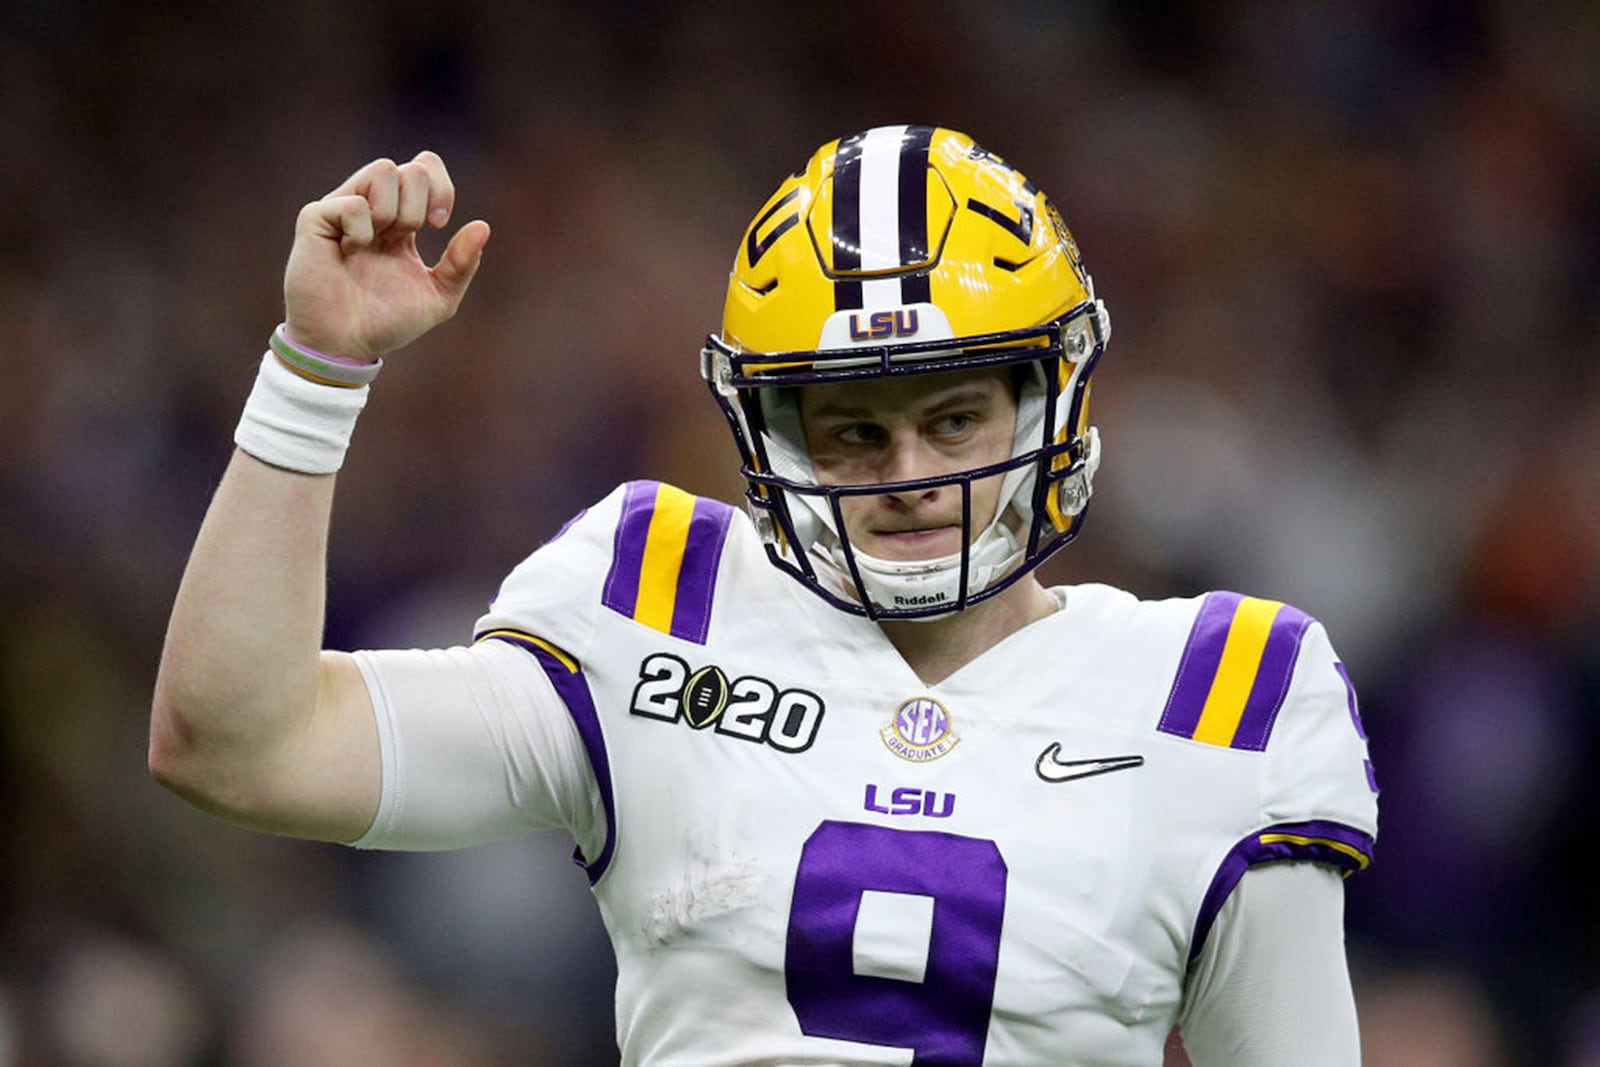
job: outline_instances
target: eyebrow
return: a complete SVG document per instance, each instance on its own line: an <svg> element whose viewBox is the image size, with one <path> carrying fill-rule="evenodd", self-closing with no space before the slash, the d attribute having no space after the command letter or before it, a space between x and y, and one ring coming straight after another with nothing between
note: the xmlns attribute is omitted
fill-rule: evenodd
<svg viewBox="0 0 1600 1067"><path fill-rule="evenodd" d="M993 398L990 391L979 385L969 384L955 387L946 395L940 397L930 406L923 410L923 414L938 414L952 408L990 404ZM841 418L871 420L879 413L871 407L832 403L824 403L810 411L809 418Z"/></svg>

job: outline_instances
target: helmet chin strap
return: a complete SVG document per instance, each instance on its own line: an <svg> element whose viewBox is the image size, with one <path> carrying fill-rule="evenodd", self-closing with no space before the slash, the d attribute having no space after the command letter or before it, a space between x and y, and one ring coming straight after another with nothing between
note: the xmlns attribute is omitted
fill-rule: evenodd
<svg viewBox="0 0 1600 1067"><path fill-rule="evenodd" d="M890 561L859 551L852 552L863 591L875 606L887 609L935 609L928 614L911 617L912 621L931 621L956 610L961 601L961 563L964 554L968 557L967 590L976 591L984 589L1018 563L1022 557L1021 545L1009 527L995 519L974 542L967 553L958 552L927 560ZM836 538L830 538L826 550L831 562L841 574L848 576L849 570L842 543Z"/></svg>

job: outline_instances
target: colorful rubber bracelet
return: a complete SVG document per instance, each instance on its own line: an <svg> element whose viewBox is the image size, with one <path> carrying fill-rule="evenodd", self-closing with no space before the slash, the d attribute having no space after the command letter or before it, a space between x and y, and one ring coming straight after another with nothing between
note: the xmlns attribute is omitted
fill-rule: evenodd
<svg viewBox="0 0 1600 1067"><path fill-rule="evenodd" d="M382 359L372 363L359 362L326 354L299 344L289 337L285 324L279 324L272 333L269 342L271 351L289 369L300 376L321 384L344 388L358 388L375 380L382 367Z"/></svg>
<svg viewBox="0 0 1600 1067"><path fill-rule="evenodd" d="M294 371L272 351L262 356L255 384L241 414L234 440L242 450L270 464L291 471L309 474L327 474L340 470L358 417L367 402L370 387L331 388Z"/></svg>

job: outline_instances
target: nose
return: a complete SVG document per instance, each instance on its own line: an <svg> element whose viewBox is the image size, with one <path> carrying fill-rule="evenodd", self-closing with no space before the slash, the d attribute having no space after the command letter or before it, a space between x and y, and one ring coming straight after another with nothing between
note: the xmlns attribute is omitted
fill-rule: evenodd
<svg viewBox="0 0 1600 1067"><path fill-rule="evenodd" d="M939 473L931 450L921 436L912 429L893 431L883 452L880 479L885 482L909 481L933 476ZM943 487L933 486L919 490L885 493L884 497L895 504L910 506L918 502L931 502L937 498Z"/></svg>

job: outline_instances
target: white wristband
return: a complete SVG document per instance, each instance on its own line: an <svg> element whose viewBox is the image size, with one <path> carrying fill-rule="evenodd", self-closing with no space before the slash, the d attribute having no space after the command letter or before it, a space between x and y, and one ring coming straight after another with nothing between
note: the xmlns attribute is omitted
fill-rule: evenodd
<svg viewBox="0 0 1600 1067"><path fill-rule="evenodd" d="M234 442L247 453L274 466L305 474L325 474L339 471L358 417L367 402L369 386L339 387L310 380L289 369L269 350L263 357L253 389L245 405L235 433Z"/></svg>

